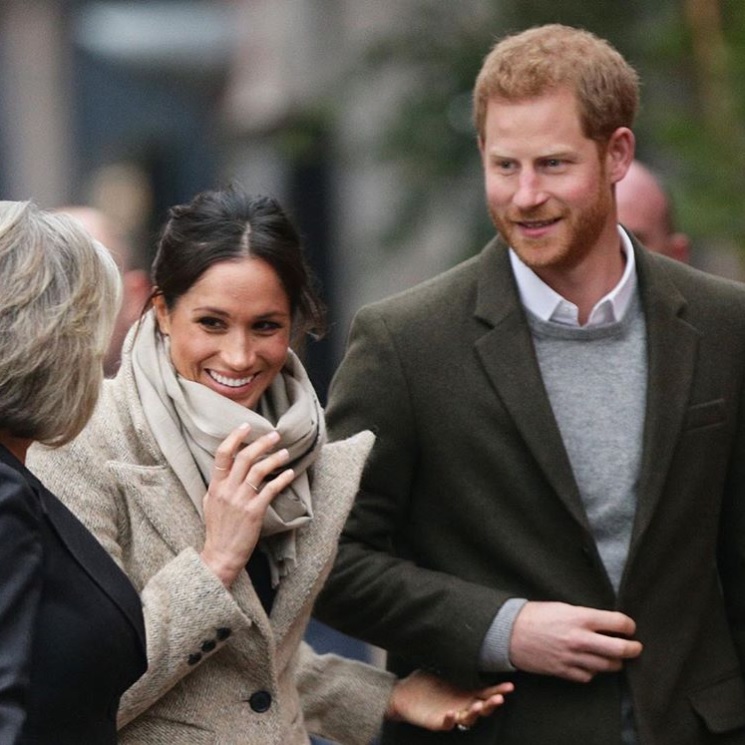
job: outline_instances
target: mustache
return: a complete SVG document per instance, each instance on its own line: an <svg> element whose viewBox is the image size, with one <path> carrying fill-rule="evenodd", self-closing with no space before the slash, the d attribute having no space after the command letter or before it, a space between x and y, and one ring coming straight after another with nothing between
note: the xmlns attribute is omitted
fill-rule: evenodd
<svg viewBox="0 0 745 745"><path fill-rule="evenodd" d="M563 217L563 213L552 210L547 210L543 207L529 210L509 210L504 216L509 222L536 222L551 221L559 219Z"/></svg>

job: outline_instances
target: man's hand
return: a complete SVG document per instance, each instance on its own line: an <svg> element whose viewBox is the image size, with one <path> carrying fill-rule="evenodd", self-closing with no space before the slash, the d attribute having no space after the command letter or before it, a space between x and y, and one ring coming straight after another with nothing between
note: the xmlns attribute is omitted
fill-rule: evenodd
<svg viewBox="0 0 745 745"><path fill-rule="evenodd" d="M589 682L598 673L619 671L625 660L637 657L642 651L641 643L630 638L636 631L635 621L620 612L607 611L554 602L528 602L515 618L510 646L510 660L517 669L528 672L559 677L576 682Z"/></svg>

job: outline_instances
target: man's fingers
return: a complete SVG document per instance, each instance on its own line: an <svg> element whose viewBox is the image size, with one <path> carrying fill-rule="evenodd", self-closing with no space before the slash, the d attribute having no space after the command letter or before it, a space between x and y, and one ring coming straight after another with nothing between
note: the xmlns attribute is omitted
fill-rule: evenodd
<svg viewBox="0 0 745 745"><path fill-rule="evenodd" d="M621 668L623 661L637 657L642 651L642 644L626 635L635 633L636 626L633 620L623 613L553 602L527 602L514 621L509 657L518 669L541 674L554 675L578 682L586 682L599 672L614 672Z"/></svg>
<svg viewBox="0 0 745 745"><path fill-rule="evenodd" d="M619 661L638 657L642 650L642 645L639 641L615 636L610 636L603 632L592 630L582 636L582 642L577 645L577 651L590 653L592 655L606 659Z"/></svg>
<svg viewBox="0 0 745 745"><path fill-rule="evenodd" d="M587 622L593 630L610 634L617 634L622 636L631 637L636 633L636 624L634 620L625 614L617 611L607 611L587 608L588 616Z"/></svg>

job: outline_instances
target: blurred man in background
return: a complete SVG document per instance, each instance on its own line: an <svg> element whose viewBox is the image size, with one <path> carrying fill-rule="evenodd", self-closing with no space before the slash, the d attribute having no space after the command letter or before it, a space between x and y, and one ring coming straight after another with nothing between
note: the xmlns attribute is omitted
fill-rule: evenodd
<svg viewBox="0 0 745 745"><path fill-rule="evenodd" d="M690 257L690 241L687 235L675 230L671 201L657 176L647 167L638 160L634 160L625 177L616 184L616 197L619 222L634 234L637 239L647 248L688 264Z"/></svg>
<svg viewBox="0 0 745 745"><path fill-rule="evenodd" d="M122 306L117 319L108 351L104 363L104 367L107 377L113 376L118 369L122 344L129 328L139 317L151 290L151 285L147 271L140 267L137 255L123 228L118 225L116 221L101 210L92 207L79 205L68 205L57 209L56 212L67 214L78 221L94 239L106 246L114 257L121 272L123 283L123 295Z"/></svg>

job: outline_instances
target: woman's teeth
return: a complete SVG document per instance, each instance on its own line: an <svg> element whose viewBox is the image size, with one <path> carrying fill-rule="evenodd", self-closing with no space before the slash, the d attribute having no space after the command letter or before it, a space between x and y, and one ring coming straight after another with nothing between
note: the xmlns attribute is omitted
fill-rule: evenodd
<svg viewBox="0 0 745 745"><path fill-rule="evenodd" d="M230 387L236 388L248 384L256 375L252 375L241 378L230 378L211 370L206 371L212 379L221 384Z"/></svg>

